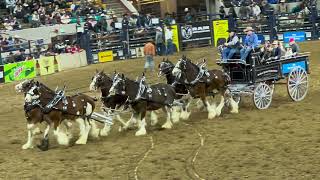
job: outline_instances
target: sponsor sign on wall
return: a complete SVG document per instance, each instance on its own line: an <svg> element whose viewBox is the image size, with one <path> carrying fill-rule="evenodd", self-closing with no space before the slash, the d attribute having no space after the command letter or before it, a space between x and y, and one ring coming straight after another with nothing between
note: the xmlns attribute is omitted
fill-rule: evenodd
<svg viewBox="0 0 320 180"><path fill-rule="evenodd" d="M226 40L224 41L226 41L229 35L228 30L228 20L215 20L217 21L213 21L213 29L214 43L216 47L218 45L218 41Z"/></svg>
<svg viewBox="0 0 320 180"><path fill-rule="evenodd" d="M177 52L179 52L180 47L179 43L179 39L178 26L177 25L173 25L171 26L173 35L172 39L173 38L172 40L174 45L175 45ZM165 27L165 31L166 33L166 29Z"/></svg>
<svg viewBox="0 0 320 180"><path fill-rule="evenodd" d="M4 83L4 66L0 66L0 83Z"/></svg>
<svg viewBox="0 0 320 180"><path fill-rule="evenodd" d="M6 64L4 67L5 82L7 83L9 82L13 82L13 81L26 79L33 78L36 76L35 67L35 60L29 60L31 61L27 61L15 63Z"/></svg>
<svg viewBox="0 0 320 180"><path fill-rule="evenodd" d="M307 70L306 67L306 62L304 61L300 61L298 62L289 63L285 64L282 64L282 74L286 74L290 73L291 70L297 67L300 67L306 70Z"/></svg>
<svg viewBox="0 0 320 180"><path fill-rule="evenodd" d="M295 38L293 39L297 42L302 42L306 40L306 33L303 31L296 31L292 32L286 32L283 34L284 42L287 43L289 42L290 38Z"/></svg>
<svg viewBox="0 0 320 180"><path fill-rule="evenodd" d="M99 62L108 62L113 61L113 51L111 50L109 51L107 51L99 52L98 55Z"/></svg>
<svg viewBox="0 0 320 180"><path fill-rule="evenodd" d="M56 73L54 72L58 71L58 65L54 63L54 56L47 56L49 57L44 56L42 57L38 60L36 62L36 71L37 75L46 75Z"/></svg>
<svg viewBox="0 0 320 180"><path fill-rule="evenodd" d="M182 43L193 42L200 41L207 42L211 40L211 35L210 22L206 21L204 22L198 22L190 24L183 25L180 27L182 40Z"/></svg>

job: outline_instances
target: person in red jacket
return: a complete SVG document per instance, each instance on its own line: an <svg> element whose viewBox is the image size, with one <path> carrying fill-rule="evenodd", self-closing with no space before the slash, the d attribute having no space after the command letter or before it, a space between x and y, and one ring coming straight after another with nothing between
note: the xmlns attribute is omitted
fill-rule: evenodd
<svg viewBox="0 0 320 180"><path fill-rule="evenodd" d="M153 43L153 40L149 40L145 45L144 48L144 52L146 59L145 65L144 68L144 72L146 72L148 68L149 69L152 71L154 71L154 63L153 56L155 56L155 47Z"/></svg>

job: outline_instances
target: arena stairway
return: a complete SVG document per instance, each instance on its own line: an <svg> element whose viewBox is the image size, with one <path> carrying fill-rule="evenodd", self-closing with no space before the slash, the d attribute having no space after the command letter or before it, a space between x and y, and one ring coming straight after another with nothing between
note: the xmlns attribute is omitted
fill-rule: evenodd
<svg viewBox="0 0 320 180"><path fill-rule="evenodd" d="M107 9L109 9L113 10L115 14L119 17L122 17L124 13L129 13L129 14L137 12L137 10L126 0L108 0L106 3Z"/></svg>

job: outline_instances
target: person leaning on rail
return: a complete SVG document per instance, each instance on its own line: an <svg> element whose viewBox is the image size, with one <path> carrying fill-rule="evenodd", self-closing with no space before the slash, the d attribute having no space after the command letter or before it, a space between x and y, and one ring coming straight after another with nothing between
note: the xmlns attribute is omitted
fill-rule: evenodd
<svg viewBox="0 0 320 180"><path fill-rule="evenodd" d="M229 36L226 43L224 43L224 47L222 51L222 60L225 61L228 59L232 59L233 55L238 51L240 47L240 43L239 38L235 32L234 30L228 30L229 34Z"/></svg>

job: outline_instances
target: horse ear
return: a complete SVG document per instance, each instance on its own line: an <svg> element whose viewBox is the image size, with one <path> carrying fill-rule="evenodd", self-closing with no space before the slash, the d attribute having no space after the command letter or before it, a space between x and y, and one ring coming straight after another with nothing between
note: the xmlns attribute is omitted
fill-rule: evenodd
<svg viewBox="0 0 320 180"><path fill-rule="evenodd" d="M103 73L104 73L104 69L100 72Z"/></svg>
<svg viewBox="0 0 320 180"><path fill-rule="evenodd" d="M162 61L163 63L165 60L165 58L163 58Z"/></svg>
<svg viewBox="0 0 320 180"><path fill-rule="evenodd" d="M167 57L166 61L168 62L169 60Z"/></svg>
<svg viewBox="0 0 320 180"><path fill-rule="evenodd" d="M96 69L96 73L99 73L98 69Z"/></svg>
<svg viewBox="0 0 320 180"><path fill-rule="evenodd" d="M38 87L40 85L39 81L37 81L36 84Z"/></svg>
<svg viewBox="0 0 320 180"><path fill-rule="evenodd" d="M208 61L204 58L203 61L205 63Z"/></svg>
<svg viewBox="0 0 320 180"><path fill-rule="evenodd" d="M145 73L143 71L142 76L143 77L145 77Z"/></svg>
<svg viewBox="0 0 320 180"><path fill-rule="evenodd" d="M121 76L124 80L125 77L123 73L122 74Z"/></svg>
<svg viewBox="0 0 320 180"><path fill-rule="evenodd" d="M117 74L117 71L115 69L114 74Z"/></svg>

